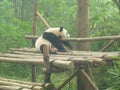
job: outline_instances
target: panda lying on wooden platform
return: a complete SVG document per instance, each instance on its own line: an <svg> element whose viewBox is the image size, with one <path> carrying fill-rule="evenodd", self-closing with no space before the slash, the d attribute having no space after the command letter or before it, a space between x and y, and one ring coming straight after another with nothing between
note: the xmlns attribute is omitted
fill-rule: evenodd
<svg viewBox="0 0 120 90"><path fill-rule="evenodd" d="M67 31L67 30L62 27L58 28L50 28L48 29L36 40L35 47L37 50L43 53L43 45L48 45L49 49L49 52L53 54L56 54L58 50L59 51L62 52L66 52L66 49L62 46L64 45L71 49L72 49L72 48L69 42L67 41L62 41L59 39L66 38L70 37L70 35Z"/></svg>

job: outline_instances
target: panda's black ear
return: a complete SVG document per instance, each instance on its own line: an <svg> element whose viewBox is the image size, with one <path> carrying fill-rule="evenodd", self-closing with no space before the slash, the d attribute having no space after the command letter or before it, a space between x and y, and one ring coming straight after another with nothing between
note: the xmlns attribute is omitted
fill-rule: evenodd
<svg viewBox="0 0 120 90"><path fill-rule="evenodd" d="M60 27L60 32L63 31L63 27Z"/></svg>

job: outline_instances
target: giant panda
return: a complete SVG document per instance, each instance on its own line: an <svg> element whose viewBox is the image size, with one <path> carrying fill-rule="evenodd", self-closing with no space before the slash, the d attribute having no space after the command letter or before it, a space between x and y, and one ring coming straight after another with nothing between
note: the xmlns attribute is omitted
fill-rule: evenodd
<svg viewBox="0 0 120 90"><path fill-rule="evenodd" d="M58 50L59 51L62 52L66 52L66 49L63 47L65 46L71 49L72 49L72 48L69 42L67 41L62 41L59 39L66 38L70 37L70 35L67 30L62 27L58 28L51 28L47 29L40 37L39 36L35 43L35 48L42 53L43 53L43 47L41 46L46 45L49 47L49 52L53 54L56 54Z"/></svg>

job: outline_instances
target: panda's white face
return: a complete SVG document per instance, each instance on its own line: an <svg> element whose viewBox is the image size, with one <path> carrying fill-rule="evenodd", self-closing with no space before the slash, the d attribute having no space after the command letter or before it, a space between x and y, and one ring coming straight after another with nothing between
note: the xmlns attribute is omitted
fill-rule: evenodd
<svg viewBox="0 0 120 90"><path fill-rule="evenodd" d="M65 38L69 38L70 36L70 35L66 29L63 29L62 34L63 34Z"/></svg>

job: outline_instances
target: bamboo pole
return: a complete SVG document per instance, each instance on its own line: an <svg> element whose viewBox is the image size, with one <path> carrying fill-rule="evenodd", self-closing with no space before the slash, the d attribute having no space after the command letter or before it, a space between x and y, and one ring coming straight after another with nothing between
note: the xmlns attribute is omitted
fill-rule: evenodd
<svg viewBox="0 0 120 90"><path fill-rule="evenodd" d="M36 58L30 58L32 57L28 58L14 58L10 57L12 58L6 57L0 57L0 62L7 62L12 63L25 64L35 65L39 65L43 66L44 65L44 61L43 61L42 57ZM54 60L53 62L53 58L51 61L50 59L50 63L54 66L52 67L56 67L57 69L66 70L72 71L74 68L74 63L71 61L64 61Z"/></svg>
<svg viewBox="0 0 120 90"><path fill-rule="evenodd" d="M43 45L43 53L44 67L45 67L44 72L44 82L46 83L50 83L51 82L50 78L52 71L52 67L49 60L49 47L47 45Z"/></svg>
<svg viewBox="0 0 120 90"><path fill-rule="evenodd" d="M93 81L91 79L86 73L83 69L80 70L81 72L89 83L92 87L93 89L91 90L99 90L95 84L94 82L93 84Z"/></svg>
<svg viewBox="0 0 120 90"><path fill-rule="evenodd" d="M37 27L37 14L36 14L38 7L38 2L36 0L34 6L33 20L33 30L32 28L33 32L33 35L36 35ZM32 75L32 82L36 82L36 66L34 65L30 66L32 67L32 71L31 69L32 73L31 72ZM37 41L33 39L32 42L32 47L35 47L35 41Z"/></svg>
<svg viewBox="0 0 120 90"><path fill-rule="evenodd" d="M36 13L39 18L45 25L46 26L48 27L46 28L50 28L50 26L49 25L39 12L37 11Z"/></svg>
<svg viewBox="0 0 120 90"><path fill-rule="evenodd" d="M13 90L19 90L19 88L26 88L30 89L31 87L35 86L34 89L31 90L43 90L41 89L43 89L42 85L38 84L34 84L36 83L32 84L32 83L28 84L24 82L22 83L21 84L19 80L19 84L16 80L16 82L8 81L2 80L4 81L0 80L0 88L5 88L3 89L0 89L1 90L10 90L8 89ZM12 87L16 87L16 89L12 89ZM9 86L12 86L10 88L6 88ZM22 81L21 80L21 82L22 82ZM23 83L24 83L24 84L23 85ZM5 86L6 86L7 87L5 87ZM39 86L39 87L38 88L38 86ZM4 86L4 87L3 87L3 86Z"/></svg>
<svg viewBox="0 0 120 90"><path fill-rule="evenodd" d="M19 85L20 84L21 85L25 85L32 86L37 85L42 86L43 84L44 83L40 83L28 82L17 80L10 79L0 78L0 81L11 82L13 82L8 84L9 85L12 85L12 83L17 83ZM2 83L5 85L7 85L7 84ZM3 84L1 83L0 83L1 85Z"/></svg>
<svg viewBox="0 0 120 90"><path fill-rule="evenodd" d="M68 83L76 76L79 70L76 70L73 74L60 85L57 89L58 90L60 90Z"/></svg>
<svg viewBox="0 0 120 90"><path fill-rule="evenodd" d="M38 38L38 35L25 35L26 39L29 39L32 40L30 39L35 40Z"/></svg>
<svg viewBox="0 0 120 90"><path fill-rule="evenodd" d="M111 40L105 47L100 50L100 52L103 52L104 51L112 45L115 41L116 40Z"/></svg>
<svg viewBox="0 0 120 90"><path fill-rule="evenodd" d="M115 35L117 36L103 36L99 37L85 38L64 38L63 40L67 41L76 42L80 41L83 42L90 42L95 41L108 40L116 40L120 39L120 35Z"/></svg>
<svg viewBox="0 0 120 90"><path fill-rule="evenodd" d="M28 88L24 88L19 86L4 86L4 85L0 85L0 90L32 90ZM33 90L33 89L32 89ZM36 89L37 90L37 89ZM39 89L40 90L40 89ZM42 89L41 90L42 90Z"/></svg>
<svg viewBox="0 0 120 90"><path fill-rule="evenodd" d="M66 41L77 42L81 41L79 42L91 42L105 40L119 40L120 39L120 35L115 35L117 36L104 36L98 37L84 38L65 38L61 40ZM32 35L26 35L26 38L31 39L37 39L38 38L37 34L36 36Z"/></svg>

